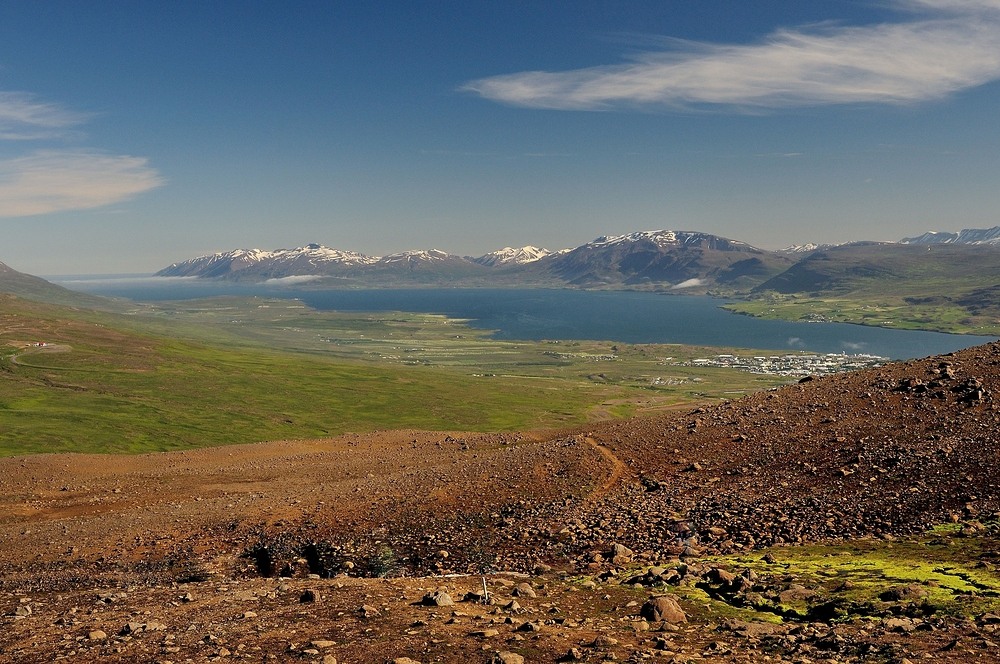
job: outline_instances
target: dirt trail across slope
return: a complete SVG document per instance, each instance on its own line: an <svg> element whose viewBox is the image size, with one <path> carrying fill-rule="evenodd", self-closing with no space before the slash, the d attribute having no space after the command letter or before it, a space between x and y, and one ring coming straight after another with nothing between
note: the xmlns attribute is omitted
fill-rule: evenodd
<svg viewBox="0 0 1000 664"><path fill-rule="evenodd" d="M611 471L607 478L600 483L587 497L587 502L594 503L604 498L615 489L630 472L625 464L606 446L589 436L584 436L583 440L594 449L599 452L611 467Z"/></svg>

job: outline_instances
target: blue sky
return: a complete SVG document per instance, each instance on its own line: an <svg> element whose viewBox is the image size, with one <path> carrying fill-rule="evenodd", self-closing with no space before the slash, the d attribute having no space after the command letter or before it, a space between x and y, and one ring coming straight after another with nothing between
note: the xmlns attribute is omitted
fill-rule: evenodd
<svg viewBox="0 0 1000 664"><path fill-rule="evenodd" d="M475 256L504 246L539 245L554 249L579 245L600 235L651 229L702 230L773 249L796 243L899 238L928 231L1000 225L1000 0L771 1L709 0L499 2L480 0L421 2L76 2L7 0L0 9L0 261L32 274L152 272L174 261L230 248L288 248L313 242L375 255L426 247Z"/></svg>

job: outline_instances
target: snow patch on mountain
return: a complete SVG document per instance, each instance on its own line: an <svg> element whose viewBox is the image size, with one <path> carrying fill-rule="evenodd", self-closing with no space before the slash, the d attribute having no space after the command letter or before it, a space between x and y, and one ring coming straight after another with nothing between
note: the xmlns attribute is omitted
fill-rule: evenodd
<svg viewBox="0 0 1000 664"><path fill-rule="evenodd" d="M506 247L499 250L491 252L477 258L473 259L473 262L490 267L495 267L507 265L521 265L533 262L553 253L549 249L535 247L530 245L518 248Z"/></svg>
<svg viewBox="0 0 1000 664"><path fill-rule="evenodd" d="M704 279L696 278L691 278L676 284L670 287L671 290L677 290L701 286L707 283Z"/></svg>
<svg viewBox="0 0 1000 664"><path fill-rule="evenodd" d="M329 248L319 244L309 244L295 249L281 249L270 251L258 249L241 249L202 256L173 264L157 273L158 276L185 276L189 275L212 276L236 272L266 263L278 266L295 266L307 272L309 266L338 265L351 266L375 264L380 258L365 255L360 253Z"/></svg>
<svg viewBox="0 0 1000 664"><path fill-rule="evenodd" d="M682 245L696 245L706 241L721 239L707 233L687 231L659 230L650 231L642 231L616 236L602 236L583 246L591 248L599 248L643 242L651 242L657 246L663 248ZM733 240L725 240L731 245L744 245L745 243Z"/></svg>
<svg viewBox="0 0 1000 664"><path fill-rule="evenodd" d="M448 260L450 258L457 258L446 252L435 249L429 250L411 250L388 255L376 261L383 264L425 262L432 262Z"/></svg>
<svg viewBox="0 0 1000 664"><path fill-rule="evenodd" d="M1000 244L1000 225L986 229L964 229L958 232L929 231L919 236L901 239L900 244L965 244L970 245L991 244Z"/></svg>
<svg viewBox="0 0 1000 664"><path fill-rule="evenodd" d="M811 253L817 251L825 250L844 245L838 244L828 244L806 243L801 245L791 245L778 251L785 253L800 254Z"/></svg>

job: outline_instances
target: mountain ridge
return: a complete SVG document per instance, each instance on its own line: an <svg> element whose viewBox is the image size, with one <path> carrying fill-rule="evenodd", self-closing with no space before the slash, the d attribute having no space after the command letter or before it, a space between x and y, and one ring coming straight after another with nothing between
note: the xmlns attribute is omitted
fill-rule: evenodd
<svg viewBox="0 0 1000 664"><path fill-rule="evenodd" d="M755 288L782 272L777 267L788 267L818 252L873 245L943 245L966 246L1000 245L1000 226L984 229L964 229L958 232L930 231L894 242L859 241L836 244L806 243L772 251L758 248L746 242L699 231L653 230L602 236L576 247L554 251L530 245L504 248L475 257L452 254L442 249L410 250L379 256L332 248L313 243L292 249L240 249L204 255L174 263L156 272L156 276L189 276L234 279L269 279L293 276L330 276L363 282L374 274L385 278L396 267L430 276L430 265L449 266L450 277L491 279L502 273L502 282L516 283L521 276L531 283L594 287L657 284L673 287L694 280L715 285L729 285ZM703 261L707 253L742 254L751 261L734 267L735 261Z"/></svg>
<svg viewBox="0 0 1000 664"><path fill-rule="evenodd" d="M306 275L335 278L348 285L410 283L429 284L457 280L464 285L518 285L564 287L623 287L708 288L716 285L749 288L791 266L791 260L776 253L759 249L744 242L697 231L654 230L599 237L575 248L552 251L529 245L518 248L507 247L478 257L462 257L439 249L406 251L378 257L312 244L289 250L240 249L207 255L175 263L157 272L156 276L188 276L244 280L261 280Z"/></svg>

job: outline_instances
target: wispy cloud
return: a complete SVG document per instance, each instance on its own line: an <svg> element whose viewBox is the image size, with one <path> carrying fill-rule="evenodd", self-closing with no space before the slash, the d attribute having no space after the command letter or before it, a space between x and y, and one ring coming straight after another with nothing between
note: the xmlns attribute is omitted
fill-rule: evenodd
<svg viewBox="0 0 1000 664"><path fill-rule="evenodd" d="M30 216L62 211L91 209L123 201L163 184L164 180L145 158L123 155L114 155L91 149L48 149L37 150L0 160L0 218ZM78 127L84 124L91 116L69 110L57 104L38 100L34 95L23 92L0 91L0 141L18 143L40 141L66 143L68 139L79 139Z"/></svg>
<svg viewBox="0 0 1000 664"><path fill-rule="evenodd" d="M0 140L35 140L60 136L70 128L83 123L86 119L85 115L73 112L54 104L37 101L34 96L21 92L0 92Z"/></svg>
<svg viewBox="0 0 1000 664"><path fill-rule="evenodd" d="M748 112L794 107L857 103L908 104L941 98L1000 78L1000 0L898 0L892 6L911 13L904 21L866 26L823 25L776 31L760 43L745 45L708 44L671 40L667 50L643 53L628 63L559 72L530 71L469 81L462 89L502 103L535 108L573 110L602 110L626 107L681 109L720 108Z"/></svg>
<svg viewBox="0 0 1000 664"><path fill-rule="evenodd" d="M92 150L69 151L50 150L0 161L0 217L19 217L71 210L91 209L122 201L162 185L164 181L157 171L149 166L145 158L120 155L111 155Z"/></svg>

